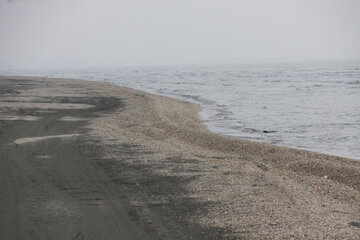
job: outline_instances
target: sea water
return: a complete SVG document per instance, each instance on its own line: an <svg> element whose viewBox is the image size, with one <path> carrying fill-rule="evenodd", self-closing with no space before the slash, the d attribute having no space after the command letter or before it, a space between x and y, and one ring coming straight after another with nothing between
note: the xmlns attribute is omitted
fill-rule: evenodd
<svg viewBox="0 0 360 240"><path fill-rule="evenodd" d="M200 113L200 117L211 131L235 137L274 144L353 158L360 159L360 61L348 61L344 62L322 62L283 64L271 64L199 66L147 67L137 67L105 69L91 69L43 70L31 71L0 67L0 74L35 75L54 77L68 77L107 82L142 90L157 94L179 98L200 104L203 109Z"/></svg>

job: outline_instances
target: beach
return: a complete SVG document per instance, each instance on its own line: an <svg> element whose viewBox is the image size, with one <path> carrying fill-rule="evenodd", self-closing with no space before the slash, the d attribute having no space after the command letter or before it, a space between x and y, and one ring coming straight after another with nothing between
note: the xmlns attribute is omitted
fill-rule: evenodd
<svg viewBox="0 0 360 240"><path fill-rule="evenodd" d="M0 169L0 239L360 239L360 162L356 160L240 139L213 133L209 131L198 117L200 107L196 104L105 83L70 79L0 76L0 158L2 165Z"/></svg>

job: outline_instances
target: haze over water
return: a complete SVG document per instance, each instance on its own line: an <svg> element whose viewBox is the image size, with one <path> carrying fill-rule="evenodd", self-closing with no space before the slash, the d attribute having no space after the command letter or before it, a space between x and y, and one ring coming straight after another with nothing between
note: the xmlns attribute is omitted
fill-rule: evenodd
<svg viewBox="0 0 360 240"><path fill-rule="evenodd" d="M7 69L0 70L0 74L16 74L67 77L108 82L143 90L153 93L175 97L198 103L203 107L200 116L210 130L226 135L302 149L360 159L360 61L343 61L341 62L319 62L288 64L267 64L211 66L150 67L97 70L92 69L47 71L23 71Z"/></svg>

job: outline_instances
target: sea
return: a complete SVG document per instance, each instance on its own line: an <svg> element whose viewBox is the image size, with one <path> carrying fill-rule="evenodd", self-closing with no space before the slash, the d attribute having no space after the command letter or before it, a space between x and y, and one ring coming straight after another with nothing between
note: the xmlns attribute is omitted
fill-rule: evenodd
<svg viewBox="0 0 360 240"><path fill-rule="evenodd" d="M213 132L235 137L278 145L336 155L360 160L360 61L331 61L327 62L316 62L265 64L205 65L139 67L60 69L20 69L7 66L0 66L0 75L24 75L54 77L66 77L111 83L165 96L174 97L202 105L202 110L199 114L205 125Z"/></svg>

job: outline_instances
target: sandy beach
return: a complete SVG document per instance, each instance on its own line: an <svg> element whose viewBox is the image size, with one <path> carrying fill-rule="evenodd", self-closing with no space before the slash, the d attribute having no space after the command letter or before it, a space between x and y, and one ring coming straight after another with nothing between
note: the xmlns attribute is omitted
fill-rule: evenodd
<svg viewBox="0 0 360 240"><path fill-rule="evenodd" d="M0 76L0 239L244 239L360 239L360 162L355 160L228 137L210 132L198 118L199 105L104 83L69 79Z"/></svg>

